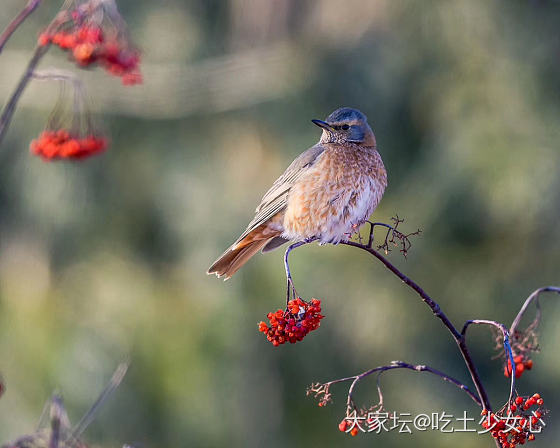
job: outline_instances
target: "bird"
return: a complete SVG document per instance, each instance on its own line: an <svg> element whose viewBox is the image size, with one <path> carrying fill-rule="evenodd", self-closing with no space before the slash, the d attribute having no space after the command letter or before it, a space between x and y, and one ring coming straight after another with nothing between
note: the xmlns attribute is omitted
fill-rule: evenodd
<svg viewBox="0 0 560 448"><path fill-rule="evenodd" d="M369 218L381 200L387 185L387 173L376 144L376 138L363 113L356 109L348 107L341 107L332 112L324 121L316 119L310 120L323 130L318 142L297 157L264 195L255 212L255 216L241 235L212 265L206 272L228 280L252 257L260 251L265 253L275 249L288 242L319 240L319 244L336 243L348 240Z"/></svg>

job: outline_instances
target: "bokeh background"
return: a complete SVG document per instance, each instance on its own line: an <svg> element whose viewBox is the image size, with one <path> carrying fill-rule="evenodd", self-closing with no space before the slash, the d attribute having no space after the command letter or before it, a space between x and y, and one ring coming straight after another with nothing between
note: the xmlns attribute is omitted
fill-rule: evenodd
<svg viewBox="0 0 560 448"><path fill-rule="evenodd" d="M389 258L425 288L457 325L470 318L492 318L509 324L526 296L537 287L560 283L560 149L560 1L489 1L291 0L172 1L118 0L133 39L143 52L144 85L127 88L101 70L79 71L54 47L41 66L73 70L86 82L94 114L113 143L105 154L80 163L46 163L28 153L29 141L42 131L59 89L53 84L34 82L25 93L0 151L0 371L8 389L0 401L0 442L6 442L33 430L46 400L55 389L62 393L71 419L76 422L93 402L118 363L129 355L132 362L128 376L84 436L89 444L106 447L247 446L384 446L449 447L494 446L489 437L458 433L362 434L354 438L337 431L345 410L346 385L334 388L334 404L322 409L304 393L308 384L350 375L395 359L430 364L468 382L468 377L452 339L416 296L375 260L349 247L303 247L294 253L292 267L299 293L322 299L326 316L320 329L298 344L273 348L257 330L257 322L284 303L282 251L256 257L227 284L205 274L208 265L240 234L264 191L294 157L317 141L320 132L309 120L324 117L339 106L354 106L367 113L389 174L389 186L374 219L387 222L396 213L405 218L404 230L423 229L406 260L393 251ZM542 353L534 356L535 367L517 384L520 394L541 392L550 410L550 425L534 446L552 446L560 436L558 383L560 367L560 305L553 295L543 299ZM405 371L385 375L382 382L387 409L413 413L441 411L478 417L478 411L466 395L437 379ZM25 67L39 31L47 24L61 2L45 1L0 54L0 95L4 102ZM477 327L468 338L495 407L505 400L508 388L500 360L493 360L493 334ZM23 1L3 1L0 15L2 28L17 13ZM375 402L374 378L358 387L359 403Z"/></svg>

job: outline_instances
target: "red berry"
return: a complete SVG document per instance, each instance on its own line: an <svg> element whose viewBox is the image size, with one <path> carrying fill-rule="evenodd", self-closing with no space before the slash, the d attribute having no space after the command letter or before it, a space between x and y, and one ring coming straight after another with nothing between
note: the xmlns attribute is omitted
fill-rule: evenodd
<svg viewBox="0 0 560 448"><path fill-rule="evenodd" d="M41 46L45 46L49 44L51 41L51 36L47 33L41 33L39 36L38 40L38 44Z"/></svg>
<svg viewBox="0 0 560 448"><path fill-rule="evenodd" d="M77 62L82 65L87 65L93 61L93 55L95 48L93 44L89 43L80 43L74 47L73 51L73 55Z"/></svg>
<svg viewBox="0 0 560 448"><path fill-rule="evenodd" d="M76 44L76 39L74 35L72 34L65 34L60 41L59 46L63 49L68 49L73 48Z"/></svg>
<svg viewBox="0 0 560 448"><path fill-rule="evenodd" d="M523 402L523 398L519 396L517 398L516 396L515 402L516 404L521 405Z"/></svg>

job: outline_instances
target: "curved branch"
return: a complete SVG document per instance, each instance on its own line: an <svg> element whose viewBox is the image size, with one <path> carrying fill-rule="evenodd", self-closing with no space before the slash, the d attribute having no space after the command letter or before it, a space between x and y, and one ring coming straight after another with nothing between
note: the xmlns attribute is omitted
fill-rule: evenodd
<svg viewBox="0 0 560 448"><path fill-rule="evenodd" d="M376 257L380 261L395 275L404 283L418 294L424 303L428 305L435 316L440 319L451 334L457 345L462 355L478 394L482 408L491 411L491 407L489 399L463 337L441 309L439 305L416 283L404 274L397 268L386 258L370 246L365 245L352 241L342 241L339 243L361 249Z"/></svg>
<svg viewBox="0 0 560 448"><path fill-rule="evenodd" d="M0 117L0 142L1 142L6 132L15 111L17 103L32 77L34 71L42 58L48 50L49 46L37 46L31 59L15 90L4 107L4 108Z"/></svg>
<svg viewBox="0 0 560 448"><path fill-rule="evenodd" d="M543 287L536 290L526 299L519 312L513 322L509 330L510 335L514 335L517 328L522 318L526 312L530 304L534 301L536 302L537 312L537 316L535 320L537 325L540 320L540 307L538 299L540 295L545 292L555 292L560 294L560 287L550 286L546 286L548 287Z"/></svg>
<svg viewBox="0 0 560 448"><path fill-rule="evenodd" d="M26 6L22 10L8 25L5 29L0 36L0 53L1 53L5 45L11 36L33 11L38 7L42 0L29 0Z"/></svg>
<svg viewBox="0 0 560 448"><path fill-rule="evenodd" d="M391 365L382 366L371 369L358 375L331 381L324 384L329 386L338 383L353 380L348 393L348 405L351 401L353 391L357 382L370 375L377 372L381 373L385 371L397 369L406 369L418 372L427 372L439 377L444 381L449 382L467 393L474 402L480 406L482 406L480 399L465 385L458 380L438 370L426 365L416 365L400 361L392 361Z"/></svg>
<svg viewBox="0 0 560 448"><path fill-rule="evenodd" d="M507 328L502 324L495 321L489 320L484 320L478 319L476 320L470 320L466 321L461 332L463 339L465 339L467 329L471 324L478 325L487 325L492 326L498 329L502 333L503 339L504 350L506 354L506 358L508 358L511 366L511 372L510 374L511 378L510 393L508 401L509 404L512 400L515 388L515 364L509 338L509 332Z"/></svg>
<svg viewBox="0 0 560 448"><path fill-rule="evenodd" d="M416 292L421 298L431 309L434 315L439 318L451 333L455 339L460 339L461 335L459 332L447 317L442 311L439 305L416 283L404 274L383 256L373 248L351 241L342 241L340 244L348 245L362 249L379 259L390 271L398 277L408 286Z"/></svg>

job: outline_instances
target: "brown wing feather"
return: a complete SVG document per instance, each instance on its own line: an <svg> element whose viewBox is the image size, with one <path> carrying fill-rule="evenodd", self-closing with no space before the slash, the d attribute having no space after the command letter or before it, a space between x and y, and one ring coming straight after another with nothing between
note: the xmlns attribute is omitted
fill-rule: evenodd
<svg viewBox="0 0 560 448"><path fill-rule="evenodd" d="M268 242L262 250L262 253L264 253L272 251L276 249L291 240L289 240L280 236L271 239Z"/></svg>
<svg viewBox="0 0 560 448"><path fill-rule="evenodd" d="M234 245L240 241L251 232L277 214L281 211L285 209L289 192L291 188L305 173L308 169L316 163L318 157L322 154L325 149L321 144L317 144L304 152L293 161L282 175L275 181L270 189L264 194L259 205L256 209L256 215Z"/></svg>
<svg viewBox="0 0 560 448"><path fill-rule="evenodd" d="M229 278L254 255L270 243L270 250L280 244L283 218L283 211L286 207L288 195L291 188L317 160L325 148L319 144L310 148L295 159L281 176L276 180L272 186L265 194L256 210L256 215L243 233L230 248L225 251L208 270L208 274L214 273L219 277Z"/></svg>
<svg viewBox="0 0 560 448"><path fill-rule="evenodd" d="M209 268L207 273L210 274L214 273L219 277L224 277L224 281L228 279L244 265L248 260L262 249L269 240L266 239L254 241L242 247L228 250Z"/></svg>

